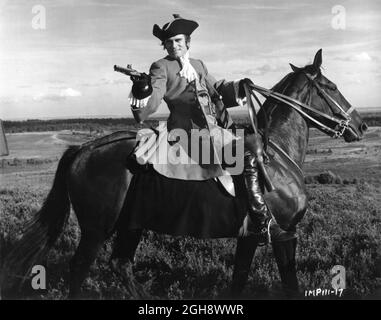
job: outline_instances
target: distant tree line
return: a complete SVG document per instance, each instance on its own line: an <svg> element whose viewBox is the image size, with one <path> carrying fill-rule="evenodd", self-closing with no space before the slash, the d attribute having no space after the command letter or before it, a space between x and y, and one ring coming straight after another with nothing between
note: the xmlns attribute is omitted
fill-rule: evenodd
<svg viewBox="0 0 381 320"><path fill-rule="evenodd" d="M361 114L361 116L364 121L369 126L381 126L381 114L379 113L363 113L365 114Z"/></svg>
<svg viewBox="0 0 381 320"><path fill-rule="evenodd" d="M133 129L140 127L133 118L93 118L87 119L79 118L77 119L65 119L43 120L37 120L37 119L21 121L3 121L4 129L6 133L29 132L56 131L64 130L87 131L91 132L108 130L112 131ZM158 119L149 120L145 121L146 125L151 126L155 126L161 120L166 120L157 118Z"/></svg>
<svg viewBox="0 0 381 320"><path fill-rule="evenodd" d="M66 119L40 120L36 119L20 121L3 121L4 129L6 133L53 131L68 130L83 131L89 131L89 132L109 130L109 131L126 130L137 128L139 128L139 126L133 118L79 118L75 119ZM364 121L370 126L381 126L381 113L362 113L361 115ZM234 122L239 125L249 125L249 120L247 116L239 115L232 115ZM167 117L158 117L145 121L145 124L149 126L156 126L159 121L165 121Z"/></svg>

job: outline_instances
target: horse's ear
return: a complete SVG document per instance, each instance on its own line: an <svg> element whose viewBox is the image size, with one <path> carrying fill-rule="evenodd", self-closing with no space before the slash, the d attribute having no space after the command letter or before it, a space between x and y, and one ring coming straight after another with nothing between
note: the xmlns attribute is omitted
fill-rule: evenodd
<svg viewBox="0 0 381 320"><path fill-rule="evenodd" d="M322 63L322 49L319 49L316 54L314 60L313 64L318 70L321 67Z"/></svg>
<svg viewBox="0 0 381 320"><path fill-rule="evenodd" d="M295 72L297 72L302 69L298 67L297 67L290 63L291 69Z"/></svg>

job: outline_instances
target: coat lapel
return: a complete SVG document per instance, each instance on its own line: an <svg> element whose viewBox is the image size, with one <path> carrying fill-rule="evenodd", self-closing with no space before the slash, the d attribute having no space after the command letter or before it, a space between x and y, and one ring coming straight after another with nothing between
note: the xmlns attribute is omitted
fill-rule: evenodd
<svg viewBox="0 0 381 320"><path fill-rule="evenodd" d="M190 63L193 67L197 73L199 75L200 79L204 76L202 72L202 69L200 68L200 64L196 62L196 60L191 58L189 59Z"/></svg>

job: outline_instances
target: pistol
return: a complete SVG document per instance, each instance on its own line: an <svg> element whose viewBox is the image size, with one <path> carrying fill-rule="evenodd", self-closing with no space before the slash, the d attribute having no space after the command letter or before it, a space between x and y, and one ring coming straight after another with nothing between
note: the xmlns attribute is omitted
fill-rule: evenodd
<svg viewBox="0 0 381 320"><path fill-rule="evenodd" d="M128 64L126 68L118 66L119 65L114 65L114 71L122 73L128 76L137 77L135 78L140 78L142 75L142 73L137 71L137 70L132 69L132 66Z"/></svg>

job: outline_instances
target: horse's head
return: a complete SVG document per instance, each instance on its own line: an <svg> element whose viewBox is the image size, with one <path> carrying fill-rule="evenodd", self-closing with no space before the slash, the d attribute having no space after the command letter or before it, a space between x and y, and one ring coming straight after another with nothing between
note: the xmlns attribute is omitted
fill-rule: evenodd
<svg viewBox="0 0 381 320"><path fill-rule="evenodd" d="M365 122L363 122L359 114L350 104L340 92L335 84L328 79L321 73L322 55L322 48L316 54L313 63L302 68L299 68L291 64L291 68L301 81L306 81L307 78L310 93L309 104L311 108L315 109L331 117L342 121L342 123L338 124L324 117L317 116L320 122L329 127L336 130L340 130L346 142L359 141L368 127Z"/></svg>

